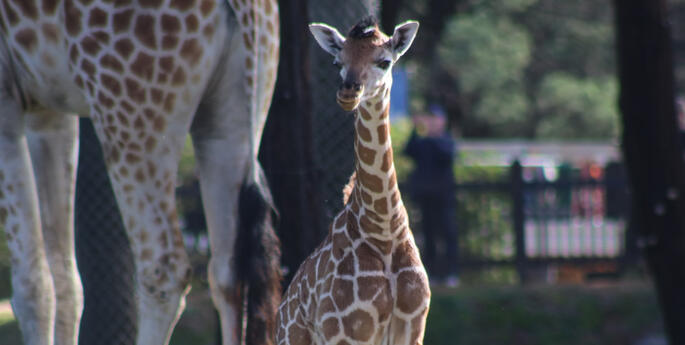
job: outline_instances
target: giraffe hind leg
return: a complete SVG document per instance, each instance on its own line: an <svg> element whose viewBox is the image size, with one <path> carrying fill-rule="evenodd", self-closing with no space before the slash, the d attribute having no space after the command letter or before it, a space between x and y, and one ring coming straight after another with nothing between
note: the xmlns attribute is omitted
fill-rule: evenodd
<svg viewBox="0 0 685 345"><path fill-rule="evenodd" d="M43 237L50 269L52 273L56 299L55 336L55 345L76 345L78 338L78 328L83 308L83 292L76 262L74 247L74 231L73 208L78 124L77 117L49 112L43 112L39 114L28 114L28 125L27 135L37 188Z"/></svg>
<svg viewBox="0 0 685 345"><path fill-rule="evenodd" d="M243 297L248 298L246 336L249 344L270 344L272 324L279 297L280 283L278 256L278 242L271 226L272 208L264 180L246 182L246 176L253 159L245 148L246 126L233 118L232 126L225 126L220 123L228 119L213 118L207 113L201 114L199 122L193 124L193 142L196 153L202 198L209 232L211 257L208 269L212 299L220 315L223 345L237 344L243 332ZM219 124L204 127L202 121L218 120ZM239 199L251 206L239 205ZM249 321L251 315L258 317ZM241 267L240 273L236 272L237 267Z"/></svg>

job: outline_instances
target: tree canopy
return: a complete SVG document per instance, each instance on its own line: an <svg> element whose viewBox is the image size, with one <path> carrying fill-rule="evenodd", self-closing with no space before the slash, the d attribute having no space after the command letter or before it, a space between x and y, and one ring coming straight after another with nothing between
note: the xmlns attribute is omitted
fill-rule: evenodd
<svg viewBox="0 0 685 345"><path fill-rule="evenodd" d="M440 33L419 34L417 40L439 37L439 41L433 43L436 47L436 55L426 48L412 54L407 65L413 73L412 105L417 112L431 103L439 103L447 109L453 126L465 137L504 137L586 139L612 139L618 135L617 95L613 22L610 2L585 0L570 2L562 2L551 0L503 0L497 1L470 0L459 2L452 13L444 13L446 24ZM405 5L409 8L397 16L428 18L428 9L433 1L427 0ZM421 46L431 47L430 43Z"/></svg>

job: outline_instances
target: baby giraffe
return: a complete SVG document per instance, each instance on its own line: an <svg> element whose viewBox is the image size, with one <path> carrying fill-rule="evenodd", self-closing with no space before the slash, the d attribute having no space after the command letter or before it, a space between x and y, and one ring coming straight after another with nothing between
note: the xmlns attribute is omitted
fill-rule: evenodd
<svg viewBox="0 0 685 345"><path fill-rule="evenodd" d="M277 315L277 345L303 345L316 344L347 345L358 344L397 345L401 344L412 345L422 344L430 297L428 280L408 223L407 214L398 189L389 132L389 110L392 66L411 44L419 26L416 21L409 21L396 27L393 36L389 37L382 33L373 19L369 18L357 23L345 38L336 29L324 24L311 24L310 29L320 46L335 57L334 64L340 68L342 83L337 93L337 102L345 111L354 111L355 123L355 171L344 193L345 207L334 220L324 241L303 263L291 282Z"/></svg>

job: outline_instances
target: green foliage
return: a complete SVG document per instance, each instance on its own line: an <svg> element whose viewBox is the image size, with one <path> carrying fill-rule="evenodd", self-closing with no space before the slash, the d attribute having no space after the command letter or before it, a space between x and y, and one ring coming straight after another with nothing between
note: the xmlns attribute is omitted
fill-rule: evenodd
<svg viewBox="0 0 685 345"><path fill-rule="evenodd" d="M5 299L11 297L11 279L10 256L9 251L6 240L3 234L0 238L0 300ZM4 229L0 228L0 232L4 233Z"/></svg>
<svg viewBox="0 0 685 345"><path fill-rule="evenodd" d="M186 139L185 144L182 151L181 156L179 163L178 178L181 182L187 181L194 176L195 162L194 150L193 149L191 137L187 135Z"/></svg>
<svg viewBox="0 0 685 345"><path fill-rule="evenodd" d="M582 139L614 139L618 133L613 24L610 4L604 1L581 1L561 2L553 0L532 0L498 1L470 0L464 2L457 13L447 15L449 19L437 47L437 60L407 63L415 69L412 105L420 109L432 100L423 100L426 95L437 93L430 90L440 84L440 102L447 106L465 137L512 137ZM429 54L423 57L419 51L414 58L434 59Z"/></svg>
<svg viewBox="0 0 685 345"><path fill-rule="evenodd" d="M392 146L394 154L394 163L398 181L402 182L406 181L410 173L413 169L414 163L410 158L403 154L404 148L409 139L413 128L413 124L409 118L404 117L395 121L391 125L391 134Z"/></svg>
<svg viewBox="0 0 685 345"><path fill-rule="evenodd" d="M530 38L524 30L506 17L494 16L484 11L468 15L459 15L449 22L443 39L440 43L438 50L440 59L445 69L451 76L459 78L460 85L465 92L485 91L520 81L523 76L523 69L530 61Z"/></svg>
<svg viewBox="0 0 685 345"><path fill-rule="evenodd" d="M541 138L594 138L601 137L609 133L612 137L617 137L618 119L617 109L614 105L617 95L617 84L615 80L607 78L581 79L565 73L552 73L545 76L539 90L538 107L543 113L556 115L541 119L537 129L537 136Z"/></svg>

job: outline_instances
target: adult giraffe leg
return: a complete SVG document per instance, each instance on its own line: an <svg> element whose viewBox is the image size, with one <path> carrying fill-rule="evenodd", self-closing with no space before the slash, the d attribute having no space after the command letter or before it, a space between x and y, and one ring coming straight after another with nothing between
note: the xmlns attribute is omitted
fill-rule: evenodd
<svg viewBox="0 0 685 345"><path fill-rule="evenodd" d="M56 113L45 112L38 114L27 114L27 135L37 188L43 237L48 261L52 274L56 298L56 312L54 345L76 345L78 338L78 330L83 307L83 293L79 274L77 269L74 247L74 206L75 168L77 161L77 146L78 118Z"/></svg>
<svg viewBox="0 0 685 345"><path fill-rule="evenodd" d="M169 122L175 115L158 113L149 108L144 114L157 125L146 125L142 123L136 130L134 122L130 128L122 128L116 133L108 130L99 115L93 117L97 134L102 144L109 175L130 243L136 270L136 279L138 319L137 345L162 345L168 343L172 330L185 306L185 297L190 286L191 270L180 229L175 203L175 188L179 156L186 136L185 126ZM146 116L133 113L133 118Z"/></svg>
<svg viewBox="0 0 685 345"><path fill-rule="evenodd" d="M246 144L238 141L245 136L236 133L223 138L204 139L202 135L195 135L194 140L203 200L210 235L211 257L208 269L212 299L220 314L223 345L238 344L241 339L246 339L248 344L270 344L276 310L280 297L279 252L278 241L273 232L271 221L272 208L265 181L248 181L247 172L252 161L245 150L235 149ZM245 329L241 329L243 312L247 312ZM226 147L233 147L228 153Z"/></svg>
<svg viewBox="0 0 685 345"><path fill-rule="evenodd" d="M241 329L239 329L241 322L240 315L242 311L242 296L233 270L234 256L234 248L237 235L237 201L242 181L245 175L246 167L246 155L226 153L236 149L226 149L240 144L225 137L220 139L216 138L211 139L198 135L194 135L193 139L196 155L198 174L200 181L202 199L209 232L211 255L208 267L208 274L212 299L220 317L222 340L222 345L231 345L238 344Z"/></svg>
<svg viewBox="0 0 685 345"><path fill-rule="evenodd" d="M52 345L54 334L55 306L55 293L51 274L45 252L40 220L36 186L26 137L24 131L24 116L18 104L4 95L0 95L0 108L4 112L0 118L0 224L4 227L11 259L12 283L12 306L20 327L25 345Z"/></svg>
<svg viewBox="0 0 685 345"><path fill-rule="evenodd" d="M248 104L245 95L235 91L243 88L243 74L222 72L239 70L245 58L236 47L242 40L235 39L231 42L232 52L227 58L214 89L202 102L191 129L195 150L203 202L210 236L211 257L208 269L212 299L220 315L223 345L236 344L243 339L249 344L269 344L280 291L280 283L278 271L278 244L271 227L269 214L271 207L265 180L256 181L248 175L256 162L256 158L251 153L248 145L254 145L254 153L258 148L264 118L251 120L248 114ZM254 214L251 220L239 219L239 200L251 199L253 208L259 208L262 214ZM250 256L244 268L252 273L251 277L260 282L238 282L240 278L246 278L244 274L238 275L234 269L246 256ZM249 302L247 306L247 328L243 330L242 314L245 300ZM236 249L246 249L249 254L236 257ZM238 230L239 222L253 224ZM246 236L238 231L251 231ZM269 253L262 254L265 247ZM260 213L255 209L250 211Z"/></svg>

